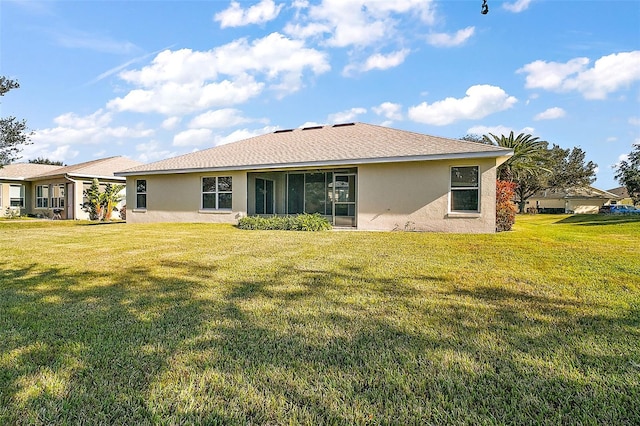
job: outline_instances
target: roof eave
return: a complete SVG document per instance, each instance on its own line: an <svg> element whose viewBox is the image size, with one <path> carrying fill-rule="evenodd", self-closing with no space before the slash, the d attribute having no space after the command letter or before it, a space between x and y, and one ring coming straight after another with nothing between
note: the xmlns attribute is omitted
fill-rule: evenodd
<svg viewBox="0 0 640 426"><path fill-rule="evenodd" d="M494 158L507 158L513 155L513 151L509 150L501 150L499 151L493 151L457 153L393 157L383 157L354 159L284 163L261 164L217 167L186 168L172 169L163 169L144 171L124 171L115 173L116 176L132 176L162 174L182 174L204 172L210 172L254 170L293 169L309 167L313 168L322 167L329 167L353 165L408 162L471 159Z"/></svg>

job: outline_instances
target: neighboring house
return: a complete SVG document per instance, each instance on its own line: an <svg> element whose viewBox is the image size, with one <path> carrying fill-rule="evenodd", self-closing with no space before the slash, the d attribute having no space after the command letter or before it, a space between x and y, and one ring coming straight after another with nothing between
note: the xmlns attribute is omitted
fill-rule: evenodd
<svg viewBox="0 0 640 426"><path fill-rule="evenodd" d="M83 191L91 185L93 179L97 178L101 186L111 183L125 184L125 178L114 176L114 172L143 164L124 157L110 157L69 166L54 166L24 163L10 164L0 169L0 194L2 194L0 214L6 214L7 209L20 209L21 213L39 216L53 217L54 211L59 213L60 219L89 219L88 213L82 211Z"/></svg>
<svg viewBox="0 0 640 426"><path fill-rule="evenodd" d="M361 123L348 123L331 126L317 126L300 129L284 130L133 168L116 174L127 178L127 221L132 223L151 222L203 222L236 223L241 217L249 215L281 215L305 213L317 213L329 219L334 226L371 230L407 229L450 232L495 233L496 167L512 155L512 150L485 144L437 137Z"/></svg>
<svg viewBox="0 0 640 426"><path fill-rule="evenodd" d="M576 189L551 189L538 192L527 200L525 211L536 211L540 213L570 213L583 214L598 213L599 208L604 205L613 203L614 204L620 199L616 194L590 186L589 187Z"/></svg>
<svg viewBox="0 0 640 426"><path fill-rule="evenodd" d="M608 190L607 191L619 197L619 199L611 202L610 204L617 204L634 205L633 201L628 192L626 188L627 187L619 187Z"/></svg>

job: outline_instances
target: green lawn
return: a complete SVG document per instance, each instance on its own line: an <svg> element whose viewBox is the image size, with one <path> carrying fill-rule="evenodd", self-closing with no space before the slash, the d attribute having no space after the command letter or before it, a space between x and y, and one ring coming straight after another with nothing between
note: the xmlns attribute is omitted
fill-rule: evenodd
<svg viewBox="0 0 640 426"><path fill-rule="evenodd" d="M414 424L640 424L640 217L520 216L512 232L490 235L454 235L427 233L241 231L230 226L197 224L99 225L61 221L0 222L0 424Z"/></svg>

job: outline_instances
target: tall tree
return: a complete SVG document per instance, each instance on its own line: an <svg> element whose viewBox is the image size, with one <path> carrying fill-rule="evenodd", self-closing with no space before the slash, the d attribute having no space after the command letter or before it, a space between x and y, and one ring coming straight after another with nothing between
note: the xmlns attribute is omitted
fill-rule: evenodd
<svg viewBox="0 0 640 426"><path fill-rule="evenodd" d="M65 166L65 164L61 161L54 161L47 158L39 157L38 158L30 160L28 160L28 163L35 164L52 165L61 166Z"/></svg>
<svg viewBox="0 0 640 426"><path fill-rule="evenodd" d="M628 156L628 160L622 160L616 167L616 173L615 177L627 190L635 205L640 204L640 144L634 144L631 152Z"/></svg>
<svg viewBox="0 0 640 426"><path fill-rule="evenodd" d="M592 161L585 162L586 153L581 148L575 147L571 149L564 149L554 144L548 153L547 167L551 172L547 184L547 188L564 189L570 189L583 188L592 184L595 180L595 173L598 165Z"/></svg>
<svg viewBox="0 0 640 426"><path fill-rule="evenodd" d="M10 116L6 118L0 118L0 168L5 165L20 158L18 155L24 145L30 144L30 137L33 133L28 130L25 120L19 120L15 117ZM18 82L0 75L0 96L4 96L9 91L20 87Z"/></svg>

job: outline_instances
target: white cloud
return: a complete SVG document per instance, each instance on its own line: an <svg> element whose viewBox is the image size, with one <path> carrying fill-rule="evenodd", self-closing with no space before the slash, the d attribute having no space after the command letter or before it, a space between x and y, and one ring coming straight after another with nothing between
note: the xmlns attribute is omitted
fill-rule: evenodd
<svg viewBox="0 0 640 426"><path fill-rule="evenodd" d="M611 142L615 142L619 139L617 137L613 136L606 138L606 142L611 143Z"/></svg>
<svg viewBox="0 0 640 426"><path fill-rule="evenodd" d="M297 127L301 129L303 128L312 127L323 126L326 124L319 123L312 121L308 121L304 123L301 125Z"/></svg>
<svg viewBox="0 0 640 426"><path fill-rule="evenodd" d="M468 39L474 35L475 31L475 27L468 27L458 31L455 34L451 35L444 33L432 33L427 36L427 40L430 45L438 47L450 47L459 46L465 43Z"/></svg>
<svg viewBox="0 0 640 426"><path fill-rule="evenodd" d="M173 139L173 146L183 147L188 146L199 146L203 144L213 142L212 131L209 129L189 129L176 134Z"/></svg>
<svg viewBox="0 0 640 426"><path fill-rule="evenodd" d="M40 142L29 145L26 145L21 153L23 160L39 158L37 157L47 158L53 161L61 161L68 164L79 155L79 151L73 149L71 145L67 144L61 145L54 145L47 143Z"/></svg>
<svg viewBox="0 0 640 426"><path fill-rule="evenodd" d="M384 117L390 120L403 120L402 111L402 106L399 104L388 102L384 102L378 106L371 109L377 114Z"/></svg>
<svg viewBox="0 0 640 426"><path fill-rule="evenodd" d="M367 71L375 69L379 69L382 70L390 68L395 67L403 63L406 57L410 51L407 49L402 49L402 50L391 53L387 55L379 54L375 54L369 57L366 61L363 67L362 71Z"/></svg>
<svg viewBox="0 0 640 426"><path fill-rule="evenodd" d="M565 116L567 112L563 109L558 107L554 107L546 110L538 114L534 118L534 120L551 120L561 118Z"/></svg>
<svg viewBox="0 0 640 426"><path fill-rule="evenodd" d="M173 117L169 117L162 121L161 126L163 129L168 130L172 130L182 121L181 117L175 116L171 116Z"/></svg>
<svg viewBox="0 0 640 426"><path fill-rule="evenodd" d="M261 24L272 20L276 18L284 5L282 4L276 5L273 0L262 0L261 2L246 9L242 9L241 4L233 0L229 7L225 10L216 14L213 21L220 22L220 28L231 27L237 27L252 24Z"/></svg>
<svg viewBox="0 0 640 426"><path fill-rule="evenodd" d="M244 75L232 81L226 80L203 85L196 83L185 84L167 83L153 89L138 89L130 91L126 96L109 101L107 106L118 111L155 112L168 115L189 113L213 107L217 107L243 103L261 93L265 83L257 83L252 76Z"/></svg>
<svg viewBox="0 0 640 426"><path fill-rule="evenodd" d="M499 87L487 85L477 85L469 88L466 92L466 96L462 99L458 99L450 97L430 104L424 102L416 106L409 108L408 115L414 121L432 125L447 125L459 120L468 119L480 119L497 112L511 108L518 100L514 97L508 95L504 90Z"/></svg>
<svg viewBox="0 0 640 426"><path fill-rule="evenodd" d="M159 142L154 140L145 143L137 144L135 148L138 153L137 159L142 162L146 163L160 160L173 157L178 155L179 153L175 151L164 150Z"/></svg>
<svg viewBox="0 0 640 426"><path fill-rule="evenodd" d="M110 100L108 107L119 111L156 112L168 115L184 114L214 107L222 107L240 104L258 95L267 87L282 93L293 93L302 87L302 77L307 70L315 74L324 73L330 69L326 54L306 47L303 41L290 39L278 33L274 33L250 43L247 39L240 39L208 51L193 51L187 48L175 51L166 50L157 55L149 65L137 70L125 71L119 74L122 79L139 87L123 97ZM222 80L221 75L228 77Z"/></svg>
<svg viewBox="0 0 640 426"><path fill-rule="evenodd" d="M336 47L359 46L369 46L380 40L388 39L397 33L398 20L393 17L400 14L409 14L418 16L421 21L427 24L433 24L435 19L432 1L426 0L398 0L392 1L370 0L324 0L319 4L308 7L306 16L297 15L303 22L290 23L285 28L285 32L297 38L316 37L328 33L329 37L325 41L330 46Z"/></svg>
<svg viewBox="0 0 640 426"><path fill-rule="evenodd" d="M577 91L581 93L585 99L605 99L607 95L630 85L640 80L640 51L614 53L596 60L592 68L587 68L590 62L589 58L575 58L565 63L549 62L538 60L526 65L516 72L526 74L526 88L540 88L551 91L560 92Z"/></svg>
<svg viewBox="0 0 640 426"><path fill-rule="evenodd" d="M234 142L269 133L272 133L279 128L275 126L267 126L257 129L252 130L244 129L239 129L226 136L217 136L215 140L215 145L221 145Z"/></svg>
<svg viewBox="0 0 640 426"><path fill-rule="evenodd" d="M515 13L519 13L527 9L532 1L533 0L518 0L513 3L505 3L503 4L503 8L507 10Z"/></svg>
<svg viewBox="0 0 640 426"><path fill-rule="evenodd" d="M111 126L112 117L111 113L105 112L101 109L94 113L86 116L79 116L73 113L68 113L60 115L53 120L57 127L36 130L32 140L37 144L53 144L61 146L68 145L93 144L115 142L118 140L132 138L145 138L154 135L154 130L141 127L135 128L123 126Z"/></svg>
<svg viewBox="0 0 640 426"><path fill-rule="evenodd" d="M224 128L233 127L253 121L253 120L243 117L240 110L229 108L208 111L195 117L189 124L189 128L207 128L211 129L218 128Z"/></svg>
<svg viewBox="0 0 640 426"><path fill-rule="evenodd" d="M628 123L631 125L636 126L640 126L640 117L631 117L628 119Z"/></svg>
<svg viewBox="0 0 640 426"><path fill-rule="evenodd" d="M367 113L367 109L358 107L356 107L348 110L332 114L329 115L328 120L331 123L344 123L356 121L356 119L359 115Z"/></svg>

